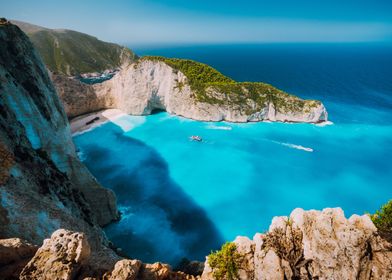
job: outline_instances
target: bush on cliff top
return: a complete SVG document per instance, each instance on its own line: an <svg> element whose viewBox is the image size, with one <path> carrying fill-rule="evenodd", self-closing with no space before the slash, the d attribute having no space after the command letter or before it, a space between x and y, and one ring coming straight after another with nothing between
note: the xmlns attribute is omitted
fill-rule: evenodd
<svg viewBox="0 0 392 280"><path fill-rule="evenodd" d="M284 92L268 84L260 82L237 82L225 76L214 68L205 64L190 60L173 58L168 58L157 56L145 56L140 61L159 61L163 62L174 69L181 72L187 77L189 85L194 92L198 101L213 104L218 104L227 103L240 105L246 107L247 99L253 100L258 106L263 107L269 102L273 103L278 111L302 111L306 105L307 109L321 104L317 101L305 101L297 97ZM215 90L225 94L225 101L209 93L209 90ZM258 111L261 108L245 108L247 114L251 114ZM176 87L182 89L183 85Z"/></svg>
<svg viewBox="0 0 392 280"><path fill-rule="evenodd" d="M373 222L378 229L384 231L392 231L392 199L384 205L378 210L377 210L375 214L371 215L370 216Z"/></svg>
<svg viewBox="0 0 392 280"><path fill-rule="evenodd" d="M231 280L238 279L238 270L241 264L242 260L242 255L237 252L237 248L236 244L231 242L227 242L222 246L221 250L213 252L208 256L208 262L209 266L213 269L213 277L218 280L226 279L227 280Z"/></svg>

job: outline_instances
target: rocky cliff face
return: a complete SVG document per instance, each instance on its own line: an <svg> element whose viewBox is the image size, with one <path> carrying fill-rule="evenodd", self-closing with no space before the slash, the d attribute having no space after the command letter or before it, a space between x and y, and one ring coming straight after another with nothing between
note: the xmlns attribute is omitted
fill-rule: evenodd
<svg viewBox="0 0 392 280"><path fill-rule="evenodd" d="M306 101L274 89L273 100L260 101L264 96L249 89L249 85L235 84L241 94L232 93L227 87L207 87L202 99L190 85L189 79L184 73L162 61L156 60L142 59L137 62L122 68L112 79L99 84L89 85L83 84L74 79L62 76L53 76L54 83L64 104L68 116L72 117L89 112L107 108L116 108L133 115L147 115L156 109L161 109L173 114L201 121L224 121L236 122L259 121L304 122L315 123L327 120L328 115L324 106L319 101Z"/></svg>
<svg viewBox="0 0 392 280"><path fill-rule="evenodd" d="M1 167L0 180L0 236L4 238L17 236L35 244L40 244L45 237L59 227L85 232L92 246L99 248L107 241L100 227L118 218L114 193L100 186L81 162L77 158L71 137L69 125L64 111L44 65L26 35L17 27L3 20L0 26L0 163Z"/></svg>

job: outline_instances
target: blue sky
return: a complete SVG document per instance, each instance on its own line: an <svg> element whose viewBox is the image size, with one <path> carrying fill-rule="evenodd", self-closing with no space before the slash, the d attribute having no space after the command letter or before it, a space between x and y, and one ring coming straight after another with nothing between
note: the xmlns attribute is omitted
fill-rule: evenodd
<svg viewBox="0 0 392 280"><path fill-rule="evenodd" d="M392 41L392 0L258 0L252 1L206 0L113 0L109 1L73 0L62 1L50 0L0 0L1 16L25 21L52 28L67 28L87 33L105 40L124 44L189 43L237 43L260 42L349 42Z"/></svg>

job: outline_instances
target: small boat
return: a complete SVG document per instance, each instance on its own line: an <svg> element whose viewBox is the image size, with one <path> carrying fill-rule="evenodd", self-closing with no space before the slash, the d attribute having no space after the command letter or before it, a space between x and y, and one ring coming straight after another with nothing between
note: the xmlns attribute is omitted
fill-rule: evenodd
<svg viewBox="0 0 392 280"><path fill-rule="evenodd" d="M202 140L203 139L199 136L192 136L189 138L193 141L201 142Z"/></svg>

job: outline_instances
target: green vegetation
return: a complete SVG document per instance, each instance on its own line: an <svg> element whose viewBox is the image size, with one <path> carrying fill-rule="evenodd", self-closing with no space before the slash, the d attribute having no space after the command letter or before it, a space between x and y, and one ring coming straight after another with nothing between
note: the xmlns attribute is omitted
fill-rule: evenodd
<svg viewBox="0 0 392 280"><path fill-rule="evenodd" d="M370 216L373 222L378 229L382 231L387 231L392 232L392 200L389 200L386 204L381 207L379 211L378 209L375 214L371 215Z"/></svg>
<svg viewBox="0 0 392 280"><path fill-rule="evenodd" d="M145 56L138 61L161 61L168 65L174 69L183 73L187 77L187 81L190 87L195 93L196 100L213 104L227 104L233 106L238 105L248 115L259 111L269 103L273 103L276 109L281 112L294 111L300 111L309 112L311 108L320 104L318 101L306 101L277 89L271 85L259 82L237 82L225 76L221 73L208 65L190 60L182 59L160 57L158 56ZM247 106L250 99L255 102L255 106ZM181 92L184 85L177 85Z"/></svg>
<svg viewBox="0 0 392 280"><path fill-rule="evenodd" d="M48 68L54 72L69 75L75 75L83 73L96 72L100 72L109 69L119 67L126 58L133 62L136 58L135 54L127 48L114 44L101 41L94 37L89 35L69 30L54 30L19 22L15 22L29 37L39 52Z"/></svg>
<svg viewBox="0 0 392 280"><path fill-rule="evenodd" d="M231 280L238 279L238 270L241 264L243 258L241 254L237 252L236 244L231 242L227 242L222 246L221 250L213 252L208 256L208 262L209 266L213 269L213 275L215 279L220 280L224 279Z"/></svg>

